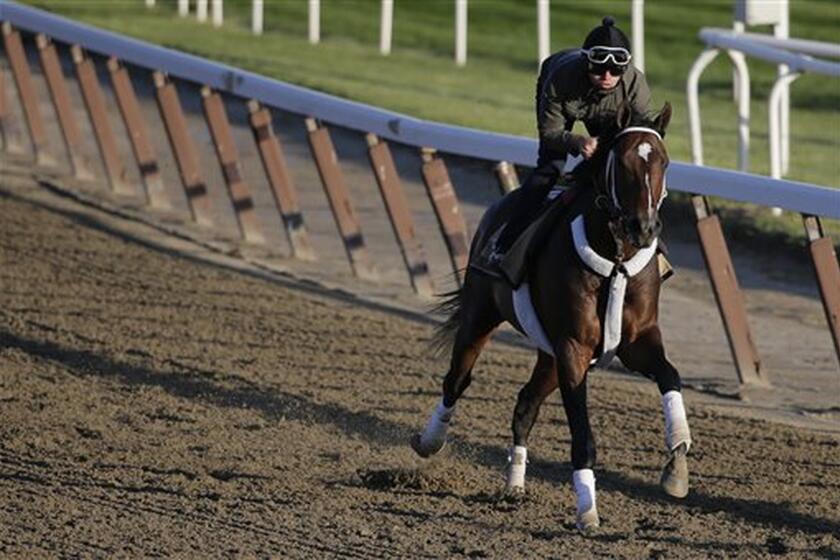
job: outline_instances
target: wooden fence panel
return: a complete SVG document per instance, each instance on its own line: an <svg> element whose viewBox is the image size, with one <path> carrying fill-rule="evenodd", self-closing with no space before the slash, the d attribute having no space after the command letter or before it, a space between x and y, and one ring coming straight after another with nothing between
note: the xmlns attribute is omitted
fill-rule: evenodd
<svg viewBox="0 0 840 560"><path fill-rule="evenodd" d="M37 96L28 62L24 50L20 34L7 22L2 22L2 30L4 45L16 86L37 164L42 165L50 165L55 163L46 152L48 141L43 118L41 114Z"/></svg>
<svg viewBox="0 0 840 560"><path fill-rule="evenodd" d="M388 145L372 133L367 135L370 162L381 194L413 288L420 295L430 297L434 294L428 266L421 243L417 238L411 213Z"/></svg>
<svg viewBox="0 0 840 560"><path fill-rule="evenodd" d="M280 142L273 130L271 112L262 106L255 100L248 101L249 120L260 155L264 170L272 190L276 205L283 221L288 240L294 257L305 260L314 260L314 254L299 206L296 190L284 156Z"/></svg>
<svg viewBox="0 0 840 560"><path fill-rule="evenodd" d="M707 204L703 197L695 196L693 202L698 219L697 226L701 247L719 310L722 318L740 382L744 384L768 385L768 381L761 370L761 362L749 328L743 295L740 289L728 249L722 231L718 217L714 215L709 215Z"/></svg>
<svg viewBox="0 0 840 560"><path fill-rule="evenodd" d="M231 131L229 122L221 95L207 87L203 87L202 92L202 104L215 149L232 204L239 229L244 239L253 242L264 242L265 238L262 234L256 214L254 202L248 186L243 176L238 153Z"/></svg>
<svg viewBox="0 0 840 560"><path fill-rule="evenodd" d="M167 80L164 74L160 72L154 72L153 78L156 89L156 99L164 124L165 129L175 158L190 210L194 219L200 224L207 226L213 225L212 208L206 184L201 173L198 152L188 130L188 126L180 103L175 85Z"/></svg>
<svg viewBox="0 0 840 560"><path fill-rule="evenodd" d="M309 133L309 142L318 171L346 250L351 267L355 275L363 279L375 280L379 277L374 270L366 247L357 216L349 195L349 191L340 168L337 156L327 128L321 126L312 118L305 120Z"/></svg>
<svg viewBox="0 0 840 560"><path fill-rule="evenodd" d="M36 41L42 68L56 113L67 153L75 176L81 179L92 179L92 174L85 163L81 150L83 141L78 122L73 110L68 88L61 67L55 45L43 34L37 34Z"/></svg>
<svg viewBox="0 0 840 560"><path fill-rule="evenodd" d="M444 161L434 156L434 150L423 150L422 154L423 162L421 170L428 195L443 235L453 269L460 287L463 283L468 263L469 249L469 241L466 224L462 213Z"/></svg>
<svg viewBox="0 0 840 560"><path fill-rule="evenodd" d="M83 49L78 45L72 45L71 50L84 103L90 119L96 141L105 169L108 182L114 192L129 195L137 195L137 190L126 182L125 169L122 159L118 152L115 134L109 120L104 97L96 72L94 61L85 56Z"/></svg>
<svg viewBox="0 0 840 560"><path fill-rule="evenodd" d="M171 202L166 191L161 175L157 156L153 146L127 69L121 65L116 58L110 57L107 63L112 85L123 122L128 133L132 149L147 198L153 207L161 209L171 209Z"/></svg>

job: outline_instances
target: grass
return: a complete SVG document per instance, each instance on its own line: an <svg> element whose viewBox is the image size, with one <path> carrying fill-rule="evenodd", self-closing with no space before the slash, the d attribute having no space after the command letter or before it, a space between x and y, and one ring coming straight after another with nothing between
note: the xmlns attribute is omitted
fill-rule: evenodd
<svg viewBox="0 0 840 560"><path fill-rule="evenodd" d="M303 0L266 0L265 35L255 38L249 30L251 0L226 0L224 26L220 29L176 16L176 0L159 0L156 8L148 9L141 0L82 1L74 0L29 0L29 4L131 36L220 61L292 83L431 120L534 137L533 89L536 71L535 0L472 0L469 4L469 61L462 69L453 64L453 0L396 0L392 55L378 54L380 0L322 0L321 43L313 46L307 41L307 2ZM676 110L667 141L673 160L691 161L684 84L689 68L703 47L696 35L702 26L731 27L732 1L647 0L646 5L646 66L656 105L669 100ZM805 75L792 86L790 179L840 188L840 80L816 75ZM722 55L705 73L700 87L706 164L726 168L735 168L737 151L736 110L731 98L731 69ZM629 32L630 1L563 1L551 5L552 49L579 45L587 32L608 12ZM751 172L768 174L767 99L775 77L775 66L750 59L753 95L752 114ZM791 2L791 36L836 42L840 25L840 9L834 1L796 0ZM793 236L801 245L802 227L797 215L767 219L763 209L716 200L729 221L762 231ZM827 228L838 238L840 224L828 223Z"/></svg>

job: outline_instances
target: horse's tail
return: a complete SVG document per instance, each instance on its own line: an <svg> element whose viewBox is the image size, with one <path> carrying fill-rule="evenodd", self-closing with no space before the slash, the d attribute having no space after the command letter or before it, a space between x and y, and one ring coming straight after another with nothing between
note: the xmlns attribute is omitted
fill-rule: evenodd
<svg viewBox="0 0 840 560"><path fill-rule="evenodd" d="M435 356L439 356L449 352L453 346L456 333L461 324L463 318L462 297L463 287L449 292L441 294L438 297L445 298L432 309L432 314L445 314L447 317L445 321L437 327L430 341L429 347Z"/></svg>

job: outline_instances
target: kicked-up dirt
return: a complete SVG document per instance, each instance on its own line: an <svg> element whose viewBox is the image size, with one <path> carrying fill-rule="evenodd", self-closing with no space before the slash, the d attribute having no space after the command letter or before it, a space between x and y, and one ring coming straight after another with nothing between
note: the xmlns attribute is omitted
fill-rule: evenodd
<svg viewBox="0 0 840 560"><path fill-rule="evenodd" d="M459 407L447 449L431 461L416 458L407 443L437 401L445 362L426 353L433 323L290 277L237 268L224 259L205 259L200 248L182 240L166 239L102 213L45 195L36 185L0 188L0 553L4 557L85 556L267 556L288 558L593 557L659 558L780 556L826 558L840 557L840 440L835 436L726 413L686 396L694 442L690 460L692 491L684 501L669 500L657 485L664 458L660 404L656 387L598 371L590 379L591 415L598 444L598 499L603 528L588 538L575 531L568 434L558 395L550 398L532 435L526 497L515 500L501 495L512 406L534 358L529 350L493 342L478 363L473 384Z"/></svg>

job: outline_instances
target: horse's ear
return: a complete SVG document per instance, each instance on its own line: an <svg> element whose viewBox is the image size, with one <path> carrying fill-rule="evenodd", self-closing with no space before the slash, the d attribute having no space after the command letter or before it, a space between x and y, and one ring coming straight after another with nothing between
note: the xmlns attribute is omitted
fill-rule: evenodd
<svg viewBox="0 0 840 560"><path fill-rule="evenodd" d="M658 115L654 121L653 128L658 131L664 139L666 129L671 119L672 113L672 107L669 102L665 102L663 108Z"/></svg>
<svg viewBox="0 0 840 560"><path fill-rule="evenodd" d="M617 111L616 116L616 124L618 130L623 130L631 125L633 115L631 107L625 103L620 105Z"/></svg>

